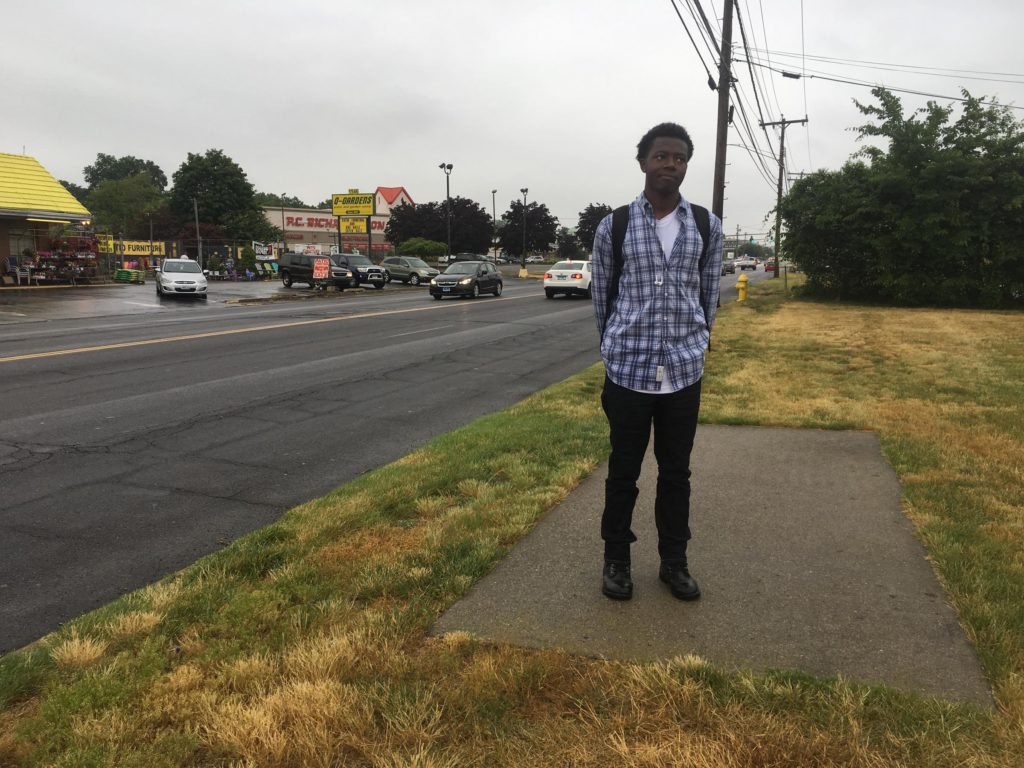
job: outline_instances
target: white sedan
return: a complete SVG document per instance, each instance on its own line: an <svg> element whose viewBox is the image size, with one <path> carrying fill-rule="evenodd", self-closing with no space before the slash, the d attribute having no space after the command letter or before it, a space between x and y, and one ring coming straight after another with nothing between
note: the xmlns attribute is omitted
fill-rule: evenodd
<svg viewBox="0 0 1024 768"><path fill-rule="evenodd" d="M549 299L560 293L567 295L580 295L587 298L591 298L591 261L562 261L556 263L545 273L544 284L545 295Z"/></svg>

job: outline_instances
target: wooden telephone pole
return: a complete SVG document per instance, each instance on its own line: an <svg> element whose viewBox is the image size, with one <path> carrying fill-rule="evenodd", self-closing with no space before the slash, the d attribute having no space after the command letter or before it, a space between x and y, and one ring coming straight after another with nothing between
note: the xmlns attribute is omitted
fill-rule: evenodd
<svg viewBox="0 0 1024 768"><path fill-rule="evenodd" d="M731 83L731 50L733 7L734 0L725 0L722 25L722 42L720 52L719 75L717 88L718 92L718 117L715 167L712 212L723 221L726 160L726 151L728 135L729 106Z"/></svg>
<svg viewBox="0 0 1024 768"><path fill-rule="evenodd" d="M759 123L762 128L770 126L781 126L780 150L779 155L779 169L777 195L774 260L775 269L773 277L779 277L780 246L781 242L781 206L783 190L785 150L785 134L786 126L790 124L805 124L809 121L806 117L799 120L787 120L783 117L782 121Z"/></svg>

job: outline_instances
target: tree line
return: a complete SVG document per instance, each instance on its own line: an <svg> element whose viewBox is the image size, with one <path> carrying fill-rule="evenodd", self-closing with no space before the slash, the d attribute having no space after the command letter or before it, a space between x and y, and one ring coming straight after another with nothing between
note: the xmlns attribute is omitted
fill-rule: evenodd
<svg viewBox="0 0 1024 768"><path fill-rule="evenodd" d="M197 213L200 233L207 241L244 240L275 241L280 239L282 231L267 220L263 211L267 195L256 192L242 168L221 150L211 149L202 154L190 153L170 180L156 163L129 155L121 157L98 153L95 161L83 169L84 187L67 181L60 181L93 215L94 228L130 239L148 239L151 233L156 240L191 240L195 238Z"/></svg>
<svg viewBox="0 0 1024 768"><path fill-rule="evenodd" d="M952 120L953 108L932 102L906 116L900 99L883 88L872 90L878 104L855 104L870 122L856 129L861 139L878 138L887 146L867 146L837 171L819 171L795 182L780 206L786 229L782 251L807 273L807 290L821 296L904 305L933 305L983 307L1024 307L1024 123L1014 119L1007 107L973 97L966 90L958 119Z"/></svg>
<svg viewBox="0 0 1024 768"><path fill-rule="evenodd" d="M62 180L62 184L93 213L95 228L129 239L178 240L194 240L198 215L200 235L207 241L242 240L279 241L284 233L264 216L264 206L331 209L331 197L312 207L297 197L255 191L242 168L220 149L211 149L202 154L191 153L169 179L157 163L129 155L120 157L98 152L96 160L82 170L86 187ZM446 250L450 220L452 252L486 253L493 247L517 259L527 253L556 251L560 258L579 258L590 252L598 223L612 211L607 204L591 203L580 214L576 231L561 226L544 203L513 200L497 221L477 202L457 195L449 201L428 202L415 205L404 204L393 208L384 236L399 252L434 256Z"/></svg>

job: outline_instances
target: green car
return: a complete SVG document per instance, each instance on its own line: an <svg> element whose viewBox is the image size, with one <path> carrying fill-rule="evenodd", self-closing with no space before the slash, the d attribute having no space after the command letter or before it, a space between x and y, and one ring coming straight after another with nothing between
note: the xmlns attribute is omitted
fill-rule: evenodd
<svg viewBox="0 0 1024 768"><path fill-rule="evenodd" d="M380 264L390 275L391 279L400 281L415 286L429 281L439 274L439 270L430 266L420 258L412 256L391 256L382 260Z"/></svg>

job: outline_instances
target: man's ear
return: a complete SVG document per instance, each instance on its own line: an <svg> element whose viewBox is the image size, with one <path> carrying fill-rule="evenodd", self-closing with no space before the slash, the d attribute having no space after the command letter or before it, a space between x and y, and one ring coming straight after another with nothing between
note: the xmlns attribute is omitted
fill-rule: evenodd
<svg viewBox="0 0 1024 768"><path fill-rule="evenodd" d="M638 160L639 166L642 172L646 173L646 160L647 159L643 158Z"/></svg>

